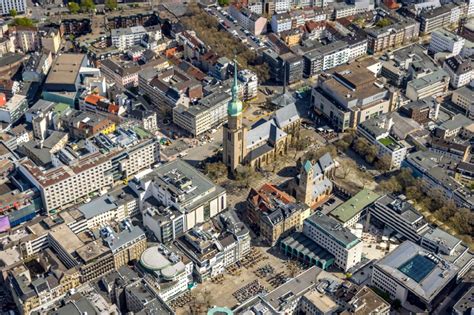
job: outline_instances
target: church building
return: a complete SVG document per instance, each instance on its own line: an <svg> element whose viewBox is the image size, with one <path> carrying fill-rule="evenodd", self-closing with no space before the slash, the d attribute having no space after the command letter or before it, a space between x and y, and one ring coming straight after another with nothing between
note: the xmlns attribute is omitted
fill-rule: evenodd
<svg viewBox="0 0 474 315"><path fill-rule="evenodd" d="M223 162L231 171L235 171L239 165L248 165L254 168L259 168L271 164L275 159L278 156L287 154L291 145L298 141L301 127L301 119L299 115L295 104L290 104L278 110L267 120L263 119L258 121L253 125L249 127L243 123L242 104L238 97L237 66L235 62L234 71L234 80L232 88L232 98L228 104L228 121L223 128Z"/></svg>

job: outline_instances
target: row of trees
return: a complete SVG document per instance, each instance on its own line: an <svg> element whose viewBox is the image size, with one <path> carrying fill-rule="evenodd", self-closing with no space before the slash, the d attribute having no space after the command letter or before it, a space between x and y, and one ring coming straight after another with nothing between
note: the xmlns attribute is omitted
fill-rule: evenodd
<svg viewBox="0 0 474 315"><path fill-rule="evenodd" d="M188 29L196 31L198 37L201 39L214 50L217 55L222 56L226 56L231 59L234 58L235 55L240 66L247 68L255 72L261 82L267 81L270 77L270 72L267 64L258 64L256 54L248 49L242 42L238 41L228 32L224 30L219 30L219 23L215 18L209 15L195 3L191 2L188 6L188 13L181 19L183 23Z"/></svg>
<svg viewBox="0 0 474 315"><path fill-rule="evenodd" d="M353 134L346 134L343 138L335 142L336 147L342 151L347 151L352 146L353 150L363 157L367 163L372 164L378 169L382 171L387 171L391 169L391 157L388 155L384 155L378 158L378 148L374 145L370 143L367 139L361 137L357 137Z"/></svg>
<svg viewBox="0 0 474 315"><path fill-rule="evenodd" d="M435 218L444 223L469 239L474 236L474 214L468 208L458 208L452 199L446 198L442 190L438 188L434 188L426 192L422 190L423 184L420 179L414 177L409 169L402 169L396 175L391 177L387 180L381 182L378 189L384 193L402 193L406 195L408 199L412 200L420 207L427 210L433 214Z"/></svg>
<svg viewBox="0 0 474 315"><path fill-rule="evenodd" d="M96 8L95 4L93 0L81 0L80 3L74 2L69 2L68 4L68 8L71 14L76 14L80 12L94 12ZM106 9L111 10L115 10L118 8L118 4L117 0L105 0L104 4Z"/></svg>

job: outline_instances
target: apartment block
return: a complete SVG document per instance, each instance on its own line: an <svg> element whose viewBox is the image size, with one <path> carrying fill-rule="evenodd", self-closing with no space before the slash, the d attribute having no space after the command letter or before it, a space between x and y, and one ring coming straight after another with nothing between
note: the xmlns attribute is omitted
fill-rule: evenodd
<svg viewBox="0 0 474 315"><path fill-rule="evenodd" d="M348 62L351 55L351 50L346 42L342 41L337 41L315 49L308 52L303 55L304 65L304 73L306 77L311 77L319 73L343 64Z"/></svg>
<svg viewBox="0 0 474 315"><path fill-rule="evenodd" d="M239 24L247 30L253 35L258 36L265 32L266 32L267 20L265 17L263 17L247 8L241 8L235 5L230 5L228 11L231 16L237 20Z"/></svg>
<svg viewBox="0 0 474 315"><path fill-rule="evenodd" d="M455 56L448 58L444 61L443 65L443 69L449 74L451 87L456 89L469 84L474 77L474 70L472 66L471 60L467 58L465 59L459 56Z"/></svg>
<svg viewBox="0 0 474 315"><path fill-rule="evenodd" d="M173 109L173 122L180 127L195 137L201 135L201 134L219 126L227 121L227 103L231 98L229 94L222 92L215 92L201 99L198 104L187 107L181 105L177 106Z"/></svg>

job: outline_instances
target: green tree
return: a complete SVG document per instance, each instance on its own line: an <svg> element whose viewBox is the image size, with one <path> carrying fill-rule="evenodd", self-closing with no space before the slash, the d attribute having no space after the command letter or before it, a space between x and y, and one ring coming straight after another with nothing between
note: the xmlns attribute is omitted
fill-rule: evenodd
<svg viewBox="0 0 474 315"><path fill-rule="evenodd" d="M334 158L337 154L337 150L335 146L333 145L328 145L323 147L316 150L312 150L305 154L303 161L303 162L307 160L314 161L312 160L316 161L320 159L324 154L329 153Z"/></svg>
<svg viewBox="0 0 474 315"><path fill-rule="evenodd" d="M417 182L412 173L411 169L407 168L402 168L398 174L396 175L397 179L403 187L415 186L413 185L421 183L417 183ZM421 184L420 186L420 190L421 188Z"/></svg>
<svg viewBox="0 0 474 315"><path fill-rule="evenodd" d="M303 138L296 141L294 146L296 150L300 151L306 149L311 143L310 139L307 137L305 138Z"/></svg>
<svg viewBox="0 0 474 315"><path fill-rule="evenodd" d="M119 7L118 6L117 0L105 0L105 6L107 9L113 11L111 10L115 10Z"/></svg>
<svg viewBox="0 0 474 315"><path fill-rule="evenodd" d="M396 193L402 191L403 188L402 187L395 177L392 177L387 180L382 181L378 186L378 190L379 190L385 193Z"/></svg>
<svg viewBox="0 0 474 315"><path fill-rule="evenodd" d="M91 12L95 10L95 5L93 1L94 0L81 0L80 6L83 11L87 12Z"/></svg>
<svg viewBox="0 0 474 315"><path fill-rule="evenodd" d="M378 148L374 145L369 145L364 153L365 159L368 163L372 164L377 156L378 150Z"/></svg>
<svg viewBox="0 0 474 315"><path fill-rule="evenodd" d="M17 26L30 26L28 27L34 26L34 21L26 17L18 17L14 19L12 25Z"/></svg>
<svg viewBox="0 0 474 315"><path fill-rule="evenodd" d="M409 186L405 188L405 193L406 195L409 200L420 201L423 197L423 193L421 189L421 186L416 185L412 186ZM421 185L421 183L419 184Z"/></svg>
<svg viewBox="0 0 474 315"><path fill-rule="evenodd" d="M228 6L230 1L228 0L218 0L219 5L222 6Z"/></svg>
<svg viewBox="0 0 474 315"><path fill-rule="evenodd" d="M456 228L459 233L469 235L473 235L474 229L474 215L469 209L465 208L460 208L462 209L458 209L450 221L452 224L452 226Z"/></svg>
<svg viewBox="0 0 474 315"><path fill-rule="evenodd" d="M15 17L16 17L18 13L16 9L11 9L9 12L10 16Z"/></svg>
<svg viewBox="0 0 474 315"><path fill-rule="evenodd" d="M364 138L359 138L361 137L357 138L354 141L353 147L355 151L361 155L365 155L366 152L368 147L369 147L369 142Z"/></svg>
<svg viewBox="0 0 474 315"><path fill-rule="evenodd" d="M388 26L392 24L391 20L387 18L383 18L379 20L376 24L376 26L381 27L381 28L384 27Z"/></svg>
<svg viewBox="0 0 474 315"><path fill-rule="evenodd" d="M80 7L78 3L74 2L69 2L68 5L68 9L71 14L76 14L80 11Z"/></svg>
<svg viewBox="0 0 474 315"><path fill-rule="evenodd" d="M205 173L213 180L221 179L223 178L227 178L228 172L227 173L227 168L224 163L220 162L215 162L217 163L207 163L205 166Z"/></svg>
<svg viewBox="0 0 474 315"><path fill-rule="evenodd" d="M348 150L350 146L350 143L345 141L346 140L341 139L337 141L333 144L341 151L345 151L344 152Z"/></svg>
<svg viewBox="0 0 474 315"><path fill-rule="evenodd" d="M249 188L251 183L254 182L260 178L259 173L256 172L252 167L248 166L241 166L236 169L236 171L235 178L241 187Z"/></svg>
<svg viewBox="0 0 474 315"><path fill-rule="evenodd" d="M446 202L444 206L443 206L437 210L436 209L435 215L440 221L444 222L448 222L455 214L457 210L457 208L454 202L455 201L450 200Z"/></svg>
<svg viewBox="0 0 474 315"><path fill-rule="evenodd" d="M382 157L378 158L376 162L375 163L376 168L380 170L381 171L389 171L391 168L391 163L392 161L390 155L386 154L385 153Z"/></svg>

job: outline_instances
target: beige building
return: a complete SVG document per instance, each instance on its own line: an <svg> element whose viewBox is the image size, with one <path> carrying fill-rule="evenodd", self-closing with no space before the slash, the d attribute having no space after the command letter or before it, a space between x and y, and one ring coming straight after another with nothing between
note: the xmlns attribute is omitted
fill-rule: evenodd
<svg viewBox="0 0 474 315"><path fill-rule="evenodd" d="M297 230L300 230L303 225L303 221L309 216L311 211L308 205L301 202L297 202L294 198L270 184L264 184L259 190L251 189L247 198L247 217L251 224L257 226L263 239L272 246L276 244L279 239Z"/></svg>
<svg viewBox="0 0 474 315"><path fill-rule="evenodd" d="M313 208L327 198L332 194L333 186L331 180L333 177L335 172L336 166L332 158L328 152L317 161L305 161L300 170L300 174L290 184L289 189L296 198L298 200Z"/></svg>
<svg viewBox="0 0 474 315"><path fill-rule="evenodd" d="M34 278L34 276L26 266L23 264L14 268L9 272L8 279L14 302L17 306L21 314L30 314L30 311L40 307L44 304L54 300L58 300L71 290L80 285L80 279L78 270L74 268L66 270L62 265L54 272L44 274L43 277Z"/></svg>
<svg viewBox="0 0 474 315"><path fill-rule="evenodd" d="M358 124L372 118L388 112L396 105L397 91L390 91L380 82L376 78L373 73L360 63L352 63L354 64L340 66L336 68L332 75L321 75L318 79L318 83L312 90L311 104L313 105L316 114L325 116L336 130L340 131L344 131L348 129L355 129Z"/></svg>
<svg viewBox="0 0 474 315"><path fill-rule="evenodd" d="M40 31L41 45L43 49L49 51L53 54L55 54L59 51L61 43L61 34L59 30L60 29L49 28L49 29Z"/></svg>
<svg viewBox="0 0 474 315"><path fill-rule="evenodd" d="M13 34L15 38L15 44L17 48L21 50L25 53L27 52L38 51L40 48L40 38L37 27L19 26L15 26L10 29Z"/></svg>

